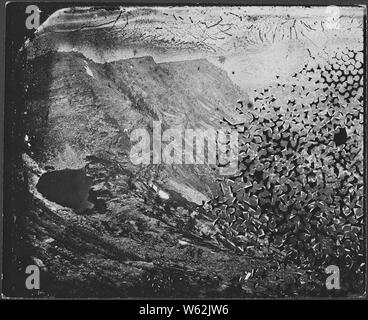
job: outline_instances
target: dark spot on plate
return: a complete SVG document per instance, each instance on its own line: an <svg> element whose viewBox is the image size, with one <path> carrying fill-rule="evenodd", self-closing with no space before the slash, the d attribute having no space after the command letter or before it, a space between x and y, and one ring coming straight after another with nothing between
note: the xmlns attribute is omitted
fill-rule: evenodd
<svg viewBox="0 0 368 320"><path fill-rule="evenodd" d="M88 201L89 194L89 190L92 185L92 178L87 176L84 168L79 169L67 169L48 172L41 176L36 186L37 190L47 199L63 206L66 206L76 210L77 212L81 212L87 209L91 209L94 207L93 203Z"/></svg>
<svg viewBox="0 0 368 320"><path fill-rule="evenodd" d="M335 133L334 137L334 141L336 145L337 146L345 144L348 138L347 133L345 128L340 128L338 132Z"/></svg>

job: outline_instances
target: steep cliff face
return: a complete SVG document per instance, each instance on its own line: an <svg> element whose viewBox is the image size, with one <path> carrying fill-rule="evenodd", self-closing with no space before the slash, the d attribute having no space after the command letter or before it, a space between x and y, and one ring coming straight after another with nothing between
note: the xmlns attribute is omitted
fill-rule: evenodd
<svg viewBox="0 0 368 320"><path fill-rule="evenodd" d="M138 175L142 172L130 163L129 155L132 145L129 136L134 129L148 129L152 135L152 121L160 121L163 129L176 127L197 129L220 128L222 118L233 119L236 101L247 99L247 94L234 85L223 71L204 59L191 61L156 64L151 57L137 58L102 64L97 64L77 53L50 53L31 61L28 96L28 125L31 148L36 159L40 160L43 166L49 165L57 169L73 168L77 169L87 164L86 157L114 158L118 162L124 163L131 174ZM211 193L211 170L205 165L199 169L189 165L184 169L178 169L176 174L172 174L172 168L165 167L161 175L177 176L176 184L186 181L194 188L193 195L197 188L206 194ZM198 177L197 170L208 173L208 183Z"/></svg>

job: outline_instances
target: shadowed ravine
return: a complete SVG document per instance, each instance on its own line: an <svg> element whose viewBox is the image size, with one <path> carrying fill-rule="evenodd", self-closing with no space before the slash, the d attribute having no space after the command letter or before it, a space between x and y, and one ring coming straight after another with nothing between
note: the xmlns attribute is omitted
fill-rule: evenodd
<svg viewBox="0 0 368 320"><path fill-rule="evenodd" d="M45 173L40 178L36 186L37 190L46 198L63 206L66 206L76 210L76 212L83 212L84 210L93 208L93 204L88 201L89 194L89 190L93 183L92 179L86 176L84 168L75 170L67 169Z"/></svg>

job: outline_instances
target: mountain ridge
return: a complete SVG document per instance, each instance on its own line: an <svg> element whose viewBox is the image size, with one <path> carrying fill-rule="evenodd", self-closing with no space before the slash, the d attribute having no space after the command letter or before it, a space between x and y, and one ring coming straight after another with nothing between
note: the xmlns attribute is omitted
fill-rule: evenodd
<svg viewBox="0 0 368 320"><path fill-rule="evenodd" d="M209 128L228 128L220 122L224 117L232 119L238 99L246 99L247 95L229 79L224 71L204 59L156 64L152 57L136 58L101 64L92 62L79 53L65 53L55 52L32 60L29 83L32 84L28 93L28 116L27 125L31 148L37 161L43 166L51 166L57 169L77 169L86 164L85 157L102 154L108 158L111 153L120 162L126 164L129 170L136 173L137 169L131 164L128 156L131 145L129 135L134 129L143 128L150 130L153 121L162 121L162 128L192 128L205 130ZM164 165L163 176L175 179L168 185L173 186L183 183L186 185L174 190L179 193L189 188L193 188L193 198L198 199L198 192L208 196L217 189L213 171L207 164L196 167L188 165L176 170ZM191 199L190 194L184 197Z"/></svg>

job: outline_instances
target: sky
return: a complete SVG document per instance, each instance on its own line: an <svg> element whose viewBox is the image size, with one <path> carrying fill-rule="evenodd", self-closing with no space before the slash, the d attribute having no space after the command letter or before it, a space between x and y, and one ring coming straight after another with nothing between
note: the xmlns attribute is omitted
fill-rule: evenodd
<svg viewBox="0 0 368 320"><path fill-rule="evenodd" d="M36 38L31 45L37 50L46 46L61 51L75 51L83 53L86 57L100 63L143 56L152 56L157 63L205 58L226 71L231 79L244 89L254 86L258 83L271 80L277 73L286 73L306 58L310 51L320 51L330 46L335 46L340 43L350 45L363 44L363 18L364 8L356 7L173 7L121 7L110 10L87 7L59 9L45 21L36 32Z"/></svg>

